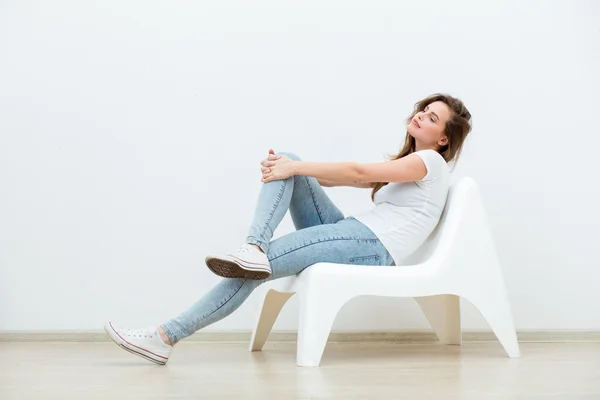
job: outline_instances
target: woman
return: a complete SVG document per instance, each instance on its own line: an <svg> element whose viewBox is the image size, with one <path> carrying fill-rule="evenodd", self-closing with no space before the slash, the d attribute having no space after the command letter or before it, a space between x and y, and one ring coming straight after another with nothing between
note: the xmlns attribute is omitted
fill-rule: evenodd
<svg viewBox="0 0 600 400"><path fill-rule="evenodd" d="M110 322L104 327L111 339L124 349L158 364L165 365L175 344L182 339L230 314L242 304L256 287L269 280L293 275L318 262L388 266L394 262L398 264L421 245L437 225L444 207L449 187L449 162L458 159L464 140L471 129L469 112L460 100L444 94L434 94L415 104L415 109L407 120L405 144L399 153L386 162L363 164L352 162L302 162L295 154L269 152L268 158L262 161L262 187L246 243L230 254L211 254L206 257L206 264L214 273L226 278L183 313L159 326L145 329L121 329ZM321 186L349 186L371 189L371 198L376 206L370 211L347 217L331 202ZM273 233L289 208L296 230L271 242Z"/></svg>

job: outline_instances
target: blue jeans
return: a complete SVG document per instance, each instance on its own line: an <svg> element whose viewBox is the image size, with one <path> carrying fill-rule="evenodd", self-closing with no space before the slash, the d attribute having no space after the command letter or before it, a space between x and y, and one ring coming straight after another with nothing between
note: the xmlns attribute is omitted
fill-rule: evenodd
<svg viewBox="0 0 600 400"><path fill-rule="evenodd" d="M349 264L390 266L394 260L373 232L363 224L352 217L344 218L343 214L332 202L314 177L300 176L293 176L286 179L264 183L260 191L253 221L246 241L259 246L268 257L272 270L272 275L264 280L252 280L237 278L225 278L186 311L161 326L173 344L201 329L225 317L237 309L248 297L255 288L267 281L297 274L314 263L323 262ZM274 231L284 217L289 208L296 230L271 242ZM299 161L299 156L290 153L277 153Z"/></svg>

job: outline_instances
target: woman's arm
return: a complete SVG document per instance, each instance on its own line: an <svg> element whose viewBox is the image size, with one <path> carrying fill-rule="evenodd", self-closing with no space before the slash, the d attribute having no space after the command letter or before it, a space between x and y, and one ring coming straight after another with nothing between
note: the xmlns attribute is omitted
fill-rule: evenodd
<svg viewBox="0 0 600 400"><path fill-rule="evenodd" d="M367 182L412 182L421 180L426 176L428 171L424 161L418 154L411 154L410 155L391 161L382 162L378 163L358 164L359 175L358 182L364 183Z"/></svg>
<svg viewBox="0 0 600 400"><path fill-rule="evenodd" d="M383 164L389 164L390 162L377 164L360 164L356 162L309 162L294 160L284 156L277 156L277 159L262 162L263 177L262 182L269 182L273 180L285 179L293 175L306 176L310 176L316 178L321 185L326 187L339 186L348 186L360 188L373 188L377 182L383 182L380 180L371 180L368 178L374 172L380 171ZM369 168L374 165L377 168ZM383 168L386 172L388 168Z"/></svg>
<svg viewBox="0 0 600 400"><path fill-rule="evenodd" d="M360 180L361 176L361 172L359 169L359 164L355 162L317 162L291 161L290 171L292 175L312 176L320 180L335 182L343 182L346 184L355 184L362 183Z"/></svg>
<svg viewBox="0 0 600 400"><path fill-rule="evenodd" d="M315 162L291 161L291 169L292 175L303 175L336 182L343 182L350 185L380 182L413 182L423 179L427 173L427 169L424 162L420 156L415 154L411 154L396 160L369 164L353 162Z"/></svg>
<svg viewBox="0 0 600 400"><path fill-rule="evenodd" d="M363 182L359 181L360 175L360 164L355 162L315 162L293 161L294 167L293 166L294 175L314 176L320 184L325 187L334 187L345 186L361 188L373 188L373 182Z"/></svg>
<svg viewBox="0 0 600 400"><path fill-rule="evenodd" d="M320 185L324 187L339 187L344 186L360 188L371 188L373 187L373 183L352 183L336 182L334 181L317 178L316 178Z"/></svg>

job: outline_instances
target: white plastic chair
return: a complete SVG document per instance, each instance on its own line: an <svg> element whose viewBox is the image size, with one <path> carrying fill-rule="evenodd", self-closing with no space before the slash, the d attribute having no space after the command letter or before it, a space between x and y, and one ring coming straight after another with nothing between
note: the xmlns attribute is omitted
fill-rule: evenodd
<svg viewBox="0 0 600 400"><path fill-rule="evenodd" d="M436 229L421 248L407 260L408 265L396 266L363 266L328 263L318 263L311 266L298 275L266 283L257 289L257 293L262 299L256 324L253 331L250 346L251 351L261 350L283 305L295 292L300 296L297 362L298 366L318 366L320 362L335 316L345 303L356 296L367 295L398 297L412 297L416 299L442 343L456 345L462 345L459 297L463 297L473 304L482 314L503 346L509 357L518 357L520 353L510 307L499 263L487 219L475 181L470 178L463 178L457 183L452 185L443 215Z"/></svg>

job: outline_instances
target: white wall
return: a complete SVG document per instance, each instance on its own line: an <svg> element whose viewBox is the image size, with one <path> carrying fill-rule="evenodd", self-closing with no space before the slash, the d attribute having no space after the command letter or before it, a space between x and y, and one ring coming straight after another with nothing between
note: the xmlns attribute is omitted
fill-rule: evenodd
<svg viewBox="0 0 600 400"><path fill-rule="evenodd" d="M403 122L417 100L436 91L448 92L464 100L474 116L474 130L455 176L472 175L480 184L503 266L518 329L600 329L600 263L597 256L600 194L598 174L600 65L600 6L594 1L581 1L425 2L272 2L96 1L3 1L0 11L0 330L98 330L107 318L134 325L156 324L182 311L219 280L203 266L204 253L234 248L244 240L260 184L259 162L271 146L277 151L292 151L311 161L381 161L384 153L396 152L404 138ZM348 303L336 321L335 330L423 329L429 325L411 300L361 298ZM369 192L350 188L330 188L327 192L347 215L370 207ZM216 330L250 330L257 299L250 299L236 314L208 328ZM291 302L275 327L285 330L296 328L297 303ZM466 329L486 329L486 323L469 305L464 320ZM294 229L288 215L275 237Z"/></svg>

